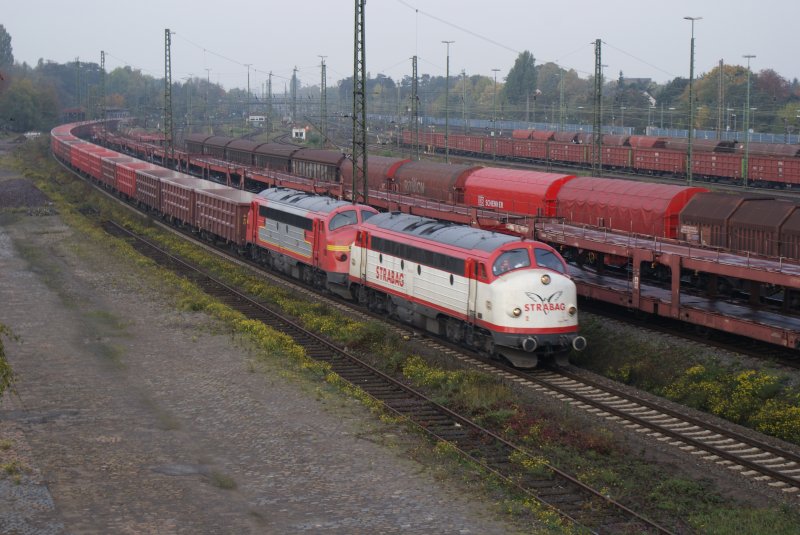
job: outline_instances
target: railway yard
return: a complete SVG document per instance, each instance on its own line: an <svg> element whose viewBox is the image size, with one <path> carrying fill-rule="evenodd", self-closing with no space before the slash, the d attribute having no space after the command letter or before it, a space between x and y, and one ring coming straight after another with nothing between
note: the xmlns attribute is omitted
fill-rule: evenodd
<svg viewBox="0 0 800 535"><path fill-rule="evenodd" d="M3 396L1 463L11 467L1 482L4 495L3 530L22 533L96 532L177 533L283 532L376 533L506 533L569 529L518 488L499 485L486 471L494 465L478 453L466 464L453 450L463 448L458 438L426 440L391 418L378 418L338 388L279 353L270 357L223 319L194 311L167 277L72 211L62 218L22 176L6 169L0 183L15 194L3 197L1 302L0 319L23 343L4 339L6 352L17 375L16 395ZM540 378L509 373L404 331L388 343L402 347L387 356L371 346L359 348L364 358L415 387L524 446L529 457L511 479L540 474L543 466L556 466L663 527L582 523L602 532L792 533L797 524L797 489L690 444L708 431L679 439L646 428L538 385ZM576 362L590 363L613 378L636 385L630 376L648 372L635 353L670 355L681 369L725 367L741 375L752 369L779 376L782 387L796 389L800 376L790 368L651 333L585 314L581 320L591 344ZM637 391L641 397L740 434L736 439L717 438L711 442L750 439L790 452L799 447ZM453 377L465 369L488 375L467 391L486 405L446 396L438 376ZM54 178L63 197L83 198L78 186L50 164L44 170L28 169L25 174L41 185ZM326 304L327 321L344 323L351 313ZM789 457L771 463L794 473ZM578 374L607 385L613 383L584 371ZM652 384L664 372L652 366ZM746 453L754 445L733 448Z"/></svg>

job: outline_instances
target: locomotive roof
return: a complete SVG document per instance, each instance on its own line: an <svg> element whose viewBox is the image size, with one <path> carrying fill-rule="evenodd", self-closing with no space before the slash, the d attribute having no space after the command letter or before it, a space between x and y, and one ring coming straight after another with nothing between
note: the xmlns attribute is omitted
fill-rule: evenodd
<svg viewBox="0 0 800 535"><path fill-rule="evenodd" d="M392 212L376 214L369 219L366 223L382 229L422 238L470 250L475 249L490 252L504 244L521 240L520 238L474 228L466 226L403 213Z"/></svg>
<svg viewBox="0 0 800 535"><path fill-rule="evenodd" d="M328 213L333 211L342 206L353 204L346 201L337 200L330 197L315 195L285 188L272 188L261 191L258 196L272 201L303 209L323 213Z"/></svg>

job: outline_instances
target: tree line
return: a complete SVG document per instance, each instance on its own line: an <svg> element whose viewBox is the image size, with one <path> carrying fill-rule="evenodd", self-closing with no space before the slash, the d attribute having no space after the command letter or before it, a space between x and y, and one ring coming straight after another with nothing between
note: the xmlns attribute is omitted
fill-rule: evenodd
<svg viewBox="0 0 800 535"><path fill-rule="evenodd" d="M99 118L106 109L124 109L150 127L159 128L163 122L164 81L127 66L103 73L98 63L77 60L62 64L41 59L35 66L15 63L10 35L0 24L0 129L15 132L46 129L71 118ZM554 63L537 64L533 53L524 50L516 59L505 78L455 72L449 78L421 73L417 85L419 115L442 117L446 108L450 116L471 119L528 121L532 123L592 124L594 109L594 76L581 77L574 69L566 69ZM292 80L295 90L274 95L271 100L256 91L250 94L238 88L228 90L202 76L172 81L173 124L178 128L191 130L200 126L225 133L226 125L242 124L248 115L263 114L288 121L319 123L320 86ZM627 127L643 133L647 125L686 130L690 119L688 79L679 77L661 84L648 79L628 79L622 73L602 79L602 124ZM695 78L694 128L741 131L748 86L747 68L739 65L719 65ZM771 69L750 73L750 126L758 132L789 133L800 131L800 84L796 78L790 82ZM381 74L367 76L368 112L401 123L409 121L413 81L409 75L397 80ZM340 80L326 91L328 120L345 117L352 111L352 77Z"/></svg>

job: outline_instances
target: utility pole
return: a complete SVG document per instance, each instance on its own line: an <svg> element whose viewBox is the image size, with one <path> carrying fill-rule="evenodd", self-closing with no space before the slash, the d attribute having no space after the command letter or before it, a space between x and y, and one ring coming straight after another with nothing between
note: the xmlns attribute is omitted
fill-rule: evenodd
<svg viewBox="0 0 800 535"><path fill-rule="evenodd" d="M559 85L560 89L559 104L559 131L564 131L564 116L565 112L564 103L564 70L559 67L559 73L560 83Z"/></svg>
<svg viewBox="0 0 800 535"><path fill-rule="evenodd" d="M352 201L355 205L358 201L358 193L360 187L364 203L368 203L368 193L367 178L368 174L367 163L368 158L367 154L366 101L366 65L365 26L365 6L366 0L355 0L354 44L353 133L353 168Z"/></svg>
<svg viewBox="0 0 800 535"><path fill-rule="evenodd" d="M292 100L291 107L291 118L293 125L296 121L297 103L297 78L296 74L298 69L295 65L291 81L291 96Z"/></svg>
<svg viewBox="0 0 800 535"><path fill-rule="evenodd" d="M454 41L449 41L445 40L441 42L446 44L447 51L446 64L446 92L444 108L445 108L445 159L446 163L449 163L449 108L448 104L449 98L449 75L450 57L449 52L450 44L454 43Z"/></svg>
<svg viewBox="0 0 800 535"><path fill-rule="evenodd" d="M497 143L496 139L497 135L497 101L496 97L497 91L497 73L500 69L495 68L491 70L494 72L493 106L492 129L492 134L493 156L493 160L496 160L496 153Z"/></svg>
<svg viewBox="0 0 800 535"><path fill-rule="evenodd" d="M268 75L268 83L267 106L267 113L268 131L271 131L271 126L273 107L272 79L273 73L270 71Z"/></svg>
<svg viewBox="0 0 800 535"><path fill-rule="evenodd" d="M105 53L101 50L101 95L100 104L101 108L99 116L104 120L106 119L106 83L105 60Z"/></svg>
<svg viewBox="0 0 800 535"><path fill-rule="evenodd" d="M724 108L724 72L723 74L724 63L721 58L719 61L718 96L718 107L717 130L717 135L716 137L719 141L722 137L723 118Z"/></svg>
<svg viewBox="0 0 800 535"><path fill-rule="evenodd" d="M325 58L328 56L320 55L321 61L321 85L320 108L320 131L322 136L323 144L325 144L327 137L327 98L326 69Z"/></svg>
<svg viewBox="0 0 800 535"><path fill-rule="evenodd" d="M171 167L174 159L174 138L172 110L172 101L171 60L171 33L168 27L165 31L165 83L164 118L165 148L165 155L168 151L167 163L167 167Z"/></svg>
<svg viewBox="0 0 800 535"><path fill-rule="evenodd" d="M467 83L466 72L462 68L462 79L463 83L462 92L462 109L463 121L465 133L469 134L469 125L467 119Z"/></svg>
<svg viewBox="0 0 800 535"><path fill-rule="evenodd" d="M251 114L250 105L251 100L250 77L250 68L252 64L244 64L247 68L247 87L246 110L246 121L248 120Z"/></svg>
<svg viewBox="0 0 800 535"><path fill-rule="evenodd" d="M207 72L207 81L205 93L205 114L205 123L209 130L210 131L206 132L210 134L214 132L211 126L210 118L209 101L210 73L211 69L209 68L204 68Z"/></svg>
<svg viewBox="0 0 800 535"><path fill-rule="evenodd" d="M419 148L419 105L418 88L417 65L417 57L416 55L412 57L412 84L411 105L412 135L412 153L417 161L420 159Z"/></svg>
<svg viewBox="0 0 800 535"><path fill-rule="evenodd" d="M76 99L76 107L78 110L81 106L81 93L80 89L81 85L80 80L81 76L80 75L80 60L77 56L75 60L76 68L76 93L75 91Z"/></svg>
<svg viewBox="0 0 800 535"><path fill-rule="evenodd" d="M592 176L602 176L602 88L603 82L601 54L601 39L595 39L595 60L593 101L594 99L593 128L593 137L594 149L592 153Z"/></svg>
<svg viewBox="0 0 800 535"><path fill-rule="evenodd" d="M683 19L691 21L691 36L690 59L689 97L689 103L690 109L688 131L688 146L687 169L687 184L692 186L692 175L693 169L692 152L694 121L694 96L693 89L694 67L694 51L695 47L694 28L695 21L701 20L703 17L687 17Z"/></svg>
<svg viewBox="0 0 800 535"><path fill-rule="evenodd" d="M756 57L756 55L748 54L742 57L747 59L747 81L746 100L744 117L745 143L745 149L743 163L743 184L746 189L748 187L749 167L749 150L750 128L750 78L751 74L750 65L750 60Z"/></svg>

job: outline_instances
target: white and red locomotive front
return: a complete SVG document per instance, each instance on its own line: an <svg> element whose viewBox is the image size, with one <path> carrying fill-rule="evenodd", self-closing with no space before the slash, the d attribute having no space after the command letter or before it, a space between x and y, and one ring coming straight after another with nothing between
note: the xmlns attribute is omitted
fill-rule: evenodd
<svg viewBox="0 0 800 535"><path fill-rule="evenodd" d="M250 249L253 258L282 272L316 286L349 297L348 283L348 272L350 249L357 233L357 225L378 212L373 208L283 188L263 190L253 202L248 221Z"/></svg>
<svg viewBox="0 0 800 535"><path fill-rule="evenodd" d="M406 214L387 213L375 215L361 226L351 252L350 279L359 301L449 339L506 359L519 367L534 367L540 356L562 360L571 348L582 350L587 342L578 332L577 295L575 284L567 274L567 264L552 248L542 243Z"/></svg>

